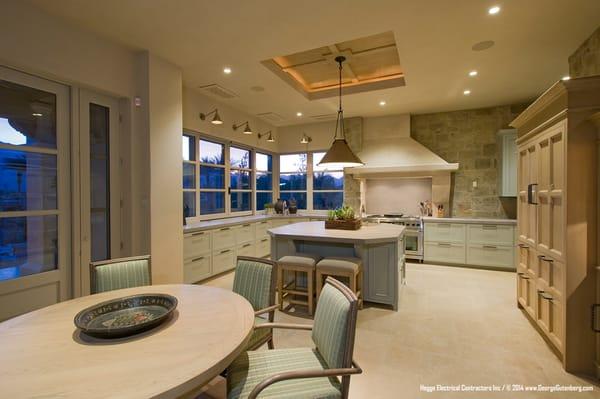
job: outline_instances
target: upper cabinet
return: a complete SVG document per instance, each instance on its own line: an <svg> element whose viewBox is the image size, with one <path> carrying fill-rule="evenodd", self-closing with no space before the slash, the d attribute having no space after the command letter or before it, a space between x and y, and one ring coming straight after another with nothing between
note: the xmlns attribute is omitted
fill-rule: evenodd
<svg viewBox="0 0 600 399"><path fill-rule="evenodd" d="M503 197L517 197L517 147L516 143L517 133L516 129L503 129L498 132L497 140L499 151L498 178L498 196Z"/></svg>

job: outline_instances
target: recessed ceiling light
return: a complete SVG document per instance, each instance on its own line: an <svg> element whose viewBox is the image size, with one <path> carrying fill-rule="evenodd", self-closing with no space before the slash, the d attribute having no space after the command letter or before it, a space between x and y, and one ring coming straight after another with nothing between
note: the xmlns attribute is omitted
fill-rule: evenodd
<svg viewBox="0 0 600 399"><path fill-rule="evenodd" d="M475 70L473 70L469 72L469 76L474 77L478 75L478 72Z"/></svg>
<svg viewBox="0 0 600 399"><path fill-rule="evenodd" d="M226 74L230 74L232 71L230 67L225 67L223 70L224 73Z"/></svg>
<svg viewBox="0 0 600 399"><path fill-rule="evenodd" d="M498 14L500 12L501 8L498 6L494 6L488 9L488 14L493 15Z"/></svg>
<svg viewBox="0 0 600 399"><path fill-rule="evenodd" d="M41 113L32 113L32 116L39 117L43 116L43 114Z"/></svg>
<svg viewBox="0 0 600 399"><path fill-rule="evenodd" d="M563 81L567 81L570 80L571 77L567 75L563 77L562 78Z"/></svg>
<svg viewBox="0 0 600 399"><path fill-rule="evenodd" d="M298 112L296 113L297 117L299 117L303 116L303 113L302 112Z"/></svg>
<svg viewBox="0 0 600 399"><path fill-rule="evenodd" d="M381 106L385 106L386 105L386 101L383 101L383 100L379 102L380 107Z"/></svg>
<svg viewBox="0 0 600 399"><path fill-rule="evenodd" d="M463 93L465 95L470 95L471 93L471 91L467 89L468 90L464 90Z"/></svg>

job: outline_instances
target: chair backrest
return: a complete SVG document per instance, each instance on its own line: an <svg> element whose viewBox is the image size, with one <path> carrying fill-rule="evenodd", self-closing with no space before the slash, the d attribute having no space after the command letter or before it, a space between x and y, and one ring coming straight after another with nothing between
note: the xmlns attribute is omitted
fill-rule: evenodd
<svg viewBox="0 0 600 399"><path fill-rule="evenodd" d="M233 291L247 299L251 304L255 311L263 309L274 304L275 300L276 263L267 259L250 257L243 257L239 256L237 260L234 278Z"/></svg>
<svg viewBox="0 0 600 399"><path fill-rule="evenodd" d="M122 258L90 263L90 274L91 294L102 292L133 287L151 285L151 261L149 255L134 257Z"/></svg>
<svg viewBox="0 0 600 399"><path fill-rule="evenodd" d="M352 366L352 360L356 325L358 297L348 287L332 277L328 277L319 297L314 319L312 338L319 352L323 357L329 368L348 368Z"/></svg>

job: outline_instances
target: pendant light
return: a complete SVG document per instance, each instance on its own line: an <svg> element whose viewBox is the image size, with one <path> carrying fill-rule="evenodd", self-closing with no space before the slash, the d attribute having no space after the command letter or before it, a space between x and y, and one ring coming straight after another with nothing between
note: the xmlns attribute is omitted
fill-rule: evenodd
<svg viewBox="0 0 600 399"><path fill-rule="evenodd" d="M343 113L342 104L342 63L347 59L343 56L339 56L334 59L339 65L339 107L337 115L335 132L334 135L334 140L330 148L321 160L318 165L321 166L338 169L349 167L361 166L365 164L360 159L350 148L345 138ZM338 129L340 133L338 134Z"/></svg>
<svg viewBox="0 0 600 399"><path fill-rule="evenodd" d="M232 128L233 128L234 131L237 131L240 127L245 125L243 132L243 134L249 135L253 134L248 121L237 124L233 124Z"/></svg>
<svg viewBox="0 0 600 399"><path fill-rule="evenodd" d="M209 116L213 114L214 114L214 116L211 122L212 124L219 125L223 124L223 122L220 117L218 111L218 109L215 109L210 112L205 114L206 113L200 113L199 115L200 119L204 121Z"/></svg>
<svg viewBox="0 0 600 399"><path fill-rule="evenodd" d="M275 139L273 138L271 130L268 131L264 133L259 133L258 135L258 139L260 139L265 136L267 136L266 141L269 142L275 142Z"/></svg>

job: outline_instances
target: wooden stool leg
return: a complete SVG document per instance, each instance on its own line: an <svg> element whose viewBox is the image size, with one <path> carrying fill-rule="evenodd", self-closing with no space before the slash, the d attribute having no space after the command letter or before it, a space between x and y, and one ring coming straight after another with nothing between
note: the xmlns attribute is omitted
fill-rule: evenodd
<svg viewBox="0 0 600 399"><path fill-rule="evenodd" d="M322 282L323 275L318 269L316 272L316 300L318 304L318 302L322 288L323 280Z"/></svg>
<svg viewBox="0 0 600 399"><path fill-rule="evenodd" d="M307 283L308 305L308 311L309 315L313 316L313 296L314 294L313 289L314 277L314 273L313 271L309 271L306 273L307 277Z"/></svg>
<svg viewBox="0 0 600 399"><path fill-rule="evenodd" d="M278 288L278 293L279 309L283 311L283 288L284 274L285 270L283 267L279 267L277 278L278 280L277 284Z"/></svg>
<svg viewBox="0 0 600 399"><path fill-rule="evenodd" d="M355 294L357 291L357 284L356 274L352 273L348 273L347 277L348 277L349 283L349 287Z"/></svg>

